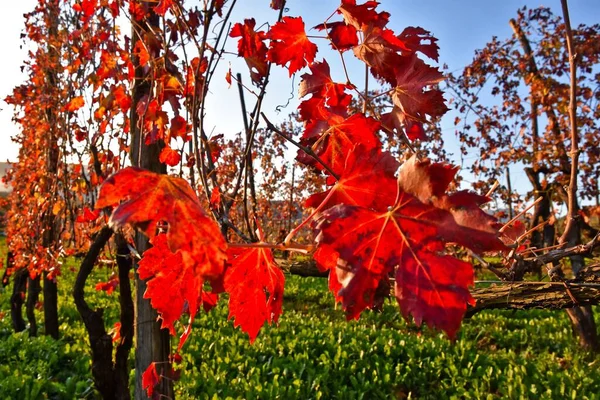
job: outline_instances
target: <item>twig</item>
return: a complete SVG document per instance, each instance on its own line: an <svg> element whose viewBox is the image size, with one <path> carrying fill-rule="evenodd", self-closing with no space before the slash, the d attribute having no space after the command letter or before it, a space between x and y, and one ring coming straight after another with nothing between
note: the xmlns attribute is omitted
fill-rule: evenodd
<svg viewBox="0 0 600 400"><path fill-rule="evenodd" d="M499 229L499 232L502 232L509 226L523 215L530 209L534 207L537 204L542 201L543 197L538 197L535 201L520 212L503 226Z"/></svg>
<svg viewBox="0 0 600 400"><path fill-rule="evenodd" d="M570 88L569 115L571 135L571 162L570 177L568 193L568 211L566 219L566 227L558 243L564 243L568 241L574 229L577 222L578 215L577 192L577 185L579 150L579 140L577 128L576 112L577 108L576 91L577 87L576 64L576 54L574 53L573 36L571 27L567 0L561 0L561 3L565 25L565 31L567 46L569 57L570 79Z"/></svg>
<svg viewBox="0 0 600 400"><path fill-rule="evenodd" d="M261 115L265 121L268 129L276 133L303 151L314 159L326 169L329 174L339 181L340 177L310 148L303 145L288 136L271 123L263 112L261 112Z"/></svg>

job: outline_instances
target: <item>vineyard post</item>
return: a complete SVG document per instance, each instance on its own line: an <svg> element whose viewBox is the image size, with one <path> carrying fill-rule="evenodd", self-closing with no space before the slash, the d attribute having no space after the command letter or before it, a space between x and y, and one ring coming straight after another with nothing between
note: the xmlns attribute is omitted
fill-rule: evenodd
<svg viewBox="0 0 600 400"><path fill-rule="evenodd" d="M135 375L135 399L140 400L148 398L142 386L142 375L154 361L158 364L166 377L170 351L170 340L169 331L161 328L161 323L157 318L157 313L151 305L150 300L143 297L146 290L146 282L136 274L135 281ZM145 69L140 63L139 56L133 55L132 61L135 68L135 76L132 88L132 104L130 112L130 122L131 144L130 156L133 165L162 174L166 174L166 166L159 161L159 155L161 150L159 142L146 145L143 126L144 122L144 111L140 116L138 107L145 107L142 103L144 96L151 96L152 84L152 69ZM131 47L132 51L138 42L144 40L144 35L154 35L153 28L160 28L160 18L154 11L155 2L150 1L139 1L140 5L148 10L146 16L139 22L132 18ZM161 379L160 383L156 390L162 397L173 398L173 382L169 379ZM148 237L138 232L135 238L136 248L140 255L150 248Z"/></svg>

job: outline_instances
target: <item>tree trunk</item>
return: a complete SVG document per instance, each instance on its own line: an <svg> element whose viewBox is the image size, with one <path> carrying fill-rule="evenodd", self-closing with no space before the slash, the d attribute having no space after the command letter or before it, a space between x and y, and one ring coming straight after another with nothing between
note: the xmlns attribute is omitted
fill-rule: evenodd
<svg viewBox="0 0 600 400"><path fill-rule="evenodd" d="M41 289L40 282L40 277L39 275L35 278L28 277L27 299L26 304L26 314L29 324L29 334L33 337L37 336L37 325L35 317L35 311L36 305L38 301Z"/></svg>
<svg viewBox="0 0 600 400"><path fill-rule="evenodd" d="M132 258L126 240L121 234L116 234L117 252L117 262L119 278L119 288L120 318L121 326L120 330L121 342L117 346L114 368L115 372L115 384L120 395L120 399L130 399L129 384L129 367L128 363L130 351L133 345L135 312L132 294L131 284L129 274L132 267Z"/></svg>
<svg viewBox="0 0 600 400"><path fill-rule="evenodd" d="M148 398L142 386L142 375L152 362L157 362L159 375L168 376L170 347L170 338L168 330L161 330L156 311L152 308L149 300L144 298L146 287L145 282L136 276L135 281L135 327L136 347L135 370L135 398L140 400ZM134 56L135 74L135 83L133 87L131 112L130 116L131 150L132 164L139 167L158 173L166 173L166 167L159 162L160 146L158 142L146 145L143 127L138 123L142 120L137 112L138 104L143 97L151 94L151 78L139 64L139 59ZM145 33L151 34L152 27L159 27L159 18L153 11L153 3L141 2L148 10L148 17L141 24L133 24L131 46L132 50ZM155 388L155 393L162 398L174 399L172 380L168 379L160 379L159 383ZM140 255L150 247L147 237L139 232L136 236L136 248Z"/></svg>
<svg viewBox="0 0 600 400"><path fill-rule="evenodd" d="M44 272L43 275L44 278L43 287L44 315L44 322L45 334L57 339L59 336L59 328L57 302L58 297L57 290L57 284L55 280L48 276L49 272Z"/></svg>
<svg viewBox="0 0 600 400"><path fill-rule="evenodd" d="M43 227L42 246L46 249L54 249L57 244L57 237L55 224L57 219L51 209L57 195L56 186L59 158L58 139L57 130L61 128L58 124L57 115L58 109L50 108L45 110L49 128L45 169L47 177L45 188L46 195L50 198L50 205L42 220ZM44 319L45 334L58 340L59 330L57 302L57 284L55 278L45 271L43 277ZM55 90L57 83L57 72L55 68L60 64L60 56L59 49L51 45L47 50L51 60L50 67L45 70L50 90ZM48 35L55 38L58 34L60 7L58 0L53 0L46 3L49 24L48 29Z"/></svg>
<svg viewBox="0 0 600 400"><path fill-rule="evenodd" d="M25 301L27 285L28 273L27 269L22 268L14 273L12 295L10 300L11 306L11 317L14 331L19 332L23 331L27 328L22 313L22 307Z"/></svg>
<svg viewBox="0 0 600 400"><path fill-rule="evenodd" d="M530 86L532 107L532 123L535 127L533 132L537 137L537 107L538 103L543 106L552 134L557 138L562 138L560 125L554 107L547 100L548 94L543 91L534 92L533 87L536 82L543 82L543 78L537 66L528 38L514 19L510 21L510 25L519 41L524 52L528 58L528 72L532 79L524 77ZM597 338L597 332L593 314L589 307L577 308L566 310L573 324L573 332L578 336L580 344L586 349L595 351L600 348ZM570 175L572 167L576 169L576 163L573 167L569 162L563 140L559 140L558 143L560 171L565 175ZM537 181L537 186L534 184L534 191L549 198L547 191L539 192L539 177L538 172L540 158L536 149L536 143L534 139L534 152L533 174L528 171L529 179L534 183L533 175ZM570 233L567 242L570 247L581 243L581 228L579 223L575 223L576 227ZM548 242L551 233L553 241L555 233L554 228L547 224L543 227L543 243ZM583 258L575 255L571 260L575 276L583 264ZM566 201L569 206L569 216L576 215L578 206ZM538 215L537 210L544 203L551 200L544 198L534 212L534 226ZM533 244L537 246L536 239L539 243L539 234L534 232L532 238ZM573 115L572 129L576 129ZM574 74L574 67L570 72ZM544 209L548 206L544 205Z"/></svg>

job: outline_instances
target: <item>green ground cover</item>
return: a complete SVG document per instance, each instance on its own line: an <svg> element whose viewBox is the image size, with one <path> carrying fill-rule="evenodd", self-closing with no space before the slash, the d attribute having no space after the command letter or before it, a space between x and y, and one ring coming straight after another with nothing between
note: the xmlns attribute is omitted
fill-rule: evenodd
<svg viewBox="0 0 600 400"><path fill-rule="evenodd" d="M287 276L284 312L278 327L264 328L254 344L228 320L224 302L208 314L201 314L195 324L195 329L183 350L182 375L176 386L178 397L183 399L268 398L296 399L453 398L541 398L572 399L600 398L600 362L578 351L573 341L566 313L539 310L522 312L498 311L480 313L464 323L455 343L449 342L443 334L419 329L403 321L395 304L389 302L381 313L365 313L359 321L347 322L341 311L336 309L325 279ZM0 399L46 399L98 398L92 386L86 333L70 295L76 263L69 259L59 282L60 298L61 338L58 342L45 337L29 338L27 332L14 334L11 328L8 302L11 288L0 289L0 311L5 314L0 319ZM90 303L104 308L110 324L117 320L116 298L89 288ZM109 272L103 268L95 273L91 282L105 280Z"/></svg>

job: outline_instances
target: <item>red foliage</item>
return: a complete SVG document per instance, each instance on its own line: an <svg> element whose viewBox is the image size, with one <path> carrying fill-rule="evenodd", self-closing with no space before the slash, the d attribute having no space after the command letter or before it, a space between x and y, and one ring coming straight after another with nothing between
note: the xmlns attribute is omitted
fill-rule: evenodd
<svg viewBox="0 0 600 400"><path fill-rule="evenodd" d="M230 248L228 252L228 265L225 275L224 286L229 295L229 318L235 320L235 326L239 326L249 335L251 343L255 340L261 327L266 322L270 324L277 322L282 312L283 295L285 278L275 261L271 250L267 248Z"/></svg>
<svg viewBox="0 0 600 400"><path fill-rule="evenodd" d="M285 65L289 63L288 69L290 76L303 67L312 64L318 47L307 38L304 27L304 23L301 17L284 17L281 21L275 24L267 33L267 37L271 40L269 49L267 55L268 59L278 65Z"/></svg>

